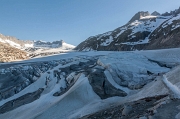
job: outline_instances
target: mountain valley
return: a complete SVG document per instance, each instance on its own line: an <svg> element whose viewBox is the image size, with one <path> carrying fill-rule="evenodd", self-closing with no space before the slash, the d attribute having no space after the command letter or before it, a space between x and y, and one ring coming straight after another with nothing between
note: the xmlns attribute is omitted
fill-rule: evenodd
<svg viewBox="0 0 180 119"><path fill-rule="evenodd" d="M161 14L156 11L152 13L141 11L137 13L124 25L112 31L90 37L81 43L76 47L61 40L49 42L45 41L26 41L17 39L17 38L0 34L0 119L180 119L180 57L180 8L173 11Z"/></svg>

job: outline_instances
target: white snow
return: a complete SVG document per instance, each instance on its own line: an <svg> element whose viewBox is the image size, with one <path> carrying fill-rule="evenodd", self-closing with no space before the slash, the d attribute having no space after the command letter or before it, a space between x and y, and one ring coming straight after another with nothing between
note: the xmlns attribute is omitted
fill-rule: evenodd
<svg viewBox="0 0 180 119"><path fill-rule="evenodd" d="M106 32L106 33L95 36L96 38L97 36L97 40L99 40L103 37L109 36L112 32L113 31L108 31L110 32Z"/></svg>
<svg viewBox="0 0 180 119"><path fill-rule="evenodd" d="M179 13L176 17L170 16L168 20L164 23L163 23L162 27L164 28L172 24L174 22L172 21L179 20L180 19L180 15Z"/></svg>
<svg viewBox="0 0 180 119"><path fill-rule="evenodd" d="M171 31L176 29L180 27L180 24L176 24L174 27L173 25Z"/></svg>
<svg viewBox="0 0 180 119"><path fill-rule="evenodd" d="M119 37L123 32L127 30L127 27L122 27L121 29L120 27L120 31L115 37L115 38Z"/></svg>
<svg viewBox="0 0 180 119"><path fill-rule="evenodd" d="M76 47L74 45L68 44L64 42L63 41L62 48L63 49L72 49Z"/></svg>
<svg viewBox="0 0 180 119"><path fill-rule="evenodd" d="M50 117L54 119L66 119L68 115L69 115L78 109L82 108L83 106L96 100L100 100L100 98L93 92L92 88L89 83L87 79L84 75L81 75L81 76L76 83L71 89L61 96L57 97L52 96L52 94L59 90L59 84L56 84L53 89L49 93L42 95L41 95L40 99L37 100L29 104L27 104L7 113L3 114L0 115L0 118L6 118L8 115L9 119L17 119L32 118L36 117L38 119L44 119L48 117ZM40 115L37 117L35 116Z"/></svg>
<svg viewBox="0 0 180 119"><path fill-rule="evenodd" d="M146 44L149 43L149 40L147 36L144 40L140 40L136 42L125 42L120 44L131 45Z"/></svg>
<svg viewBox="0 0 180 119"><path fill-rule="evenodd" d="M113 37L111 36L109 36L109 39L104 39L106 40L99 45L103 46L107 46L113 41Z"/></svg>
<svg viewBox="0 0 180 119"><path fill-rule="evenodd" d="M169 81L168 80L166 76L167 75L163 75L163 80L166 85L175 95L175 97L179 98L180 100L180 89L178 87L174 85Z"/></svg>
<svg viewBox="0 0 180 119"><path fill-rule="evenodd" d="M1 38L0 37L0 42L5 43L7 43Z"/></svg>
<svg viewBox="0 0 180 119"><path fill-rule="evenodd" d="M30 44L24 44L24 45L26 48L35 46L32 44L34 43Z"/></svg>
<svg viewBox="0 0 180 119"><path fill-rule="evenodd" d="M132 29L132 33L129 36L130 40L129 38L129 41L133 38L134 38L134 35L139 32L143 32L146 31L151 32L151 33L165 21L168 19L166 18L163 17L163 18L159 16L158 17L156 16L148 16L146 17L142 17L142 19L138 20L133 21L135 22L130 23L128 27L130 28L128 29ZM140 39L140 40L136 42L125 42L121 44L132 45L144 44L149 43L149 39L150 33L149 36L144 39ZM152 18L156 18L154 22L154 20L149 20ZM143 19L150 19L145 21Z"/></svg>
<svg viewBox="0 0 180 119"><path fill-rule="evenodd" d="M7 43L12 46L16 48L20 48L22 47L18 44L8 39L4 39L0 38L0 42L5 43Z"/></svg>
<svg viewBox="0 0 180 119"><path fill-rule="evenodd" d="M153 60L169 63L180 63L180 48L171 48L171 49L155 50L139 51L134 52L145 56L149 58L150 59L155 59Z"/></svg>
<svg viewBox="0 0 180 119"><path fill-rule="evenodd" d="M107 71L104 71L104 73L107 78L107 79L115 88L120 89L124 91L128 94L129 94L130 90L130 89L123 87L117 84L114 80L112 76L109 71L105 70Z"/></svg>
<svg viewBox="0 0 180 119"><path fill-rule="evenodd" d="M158 16L149 15L149 16L142 17L139 19L149 19L156 18Z"/></svg>

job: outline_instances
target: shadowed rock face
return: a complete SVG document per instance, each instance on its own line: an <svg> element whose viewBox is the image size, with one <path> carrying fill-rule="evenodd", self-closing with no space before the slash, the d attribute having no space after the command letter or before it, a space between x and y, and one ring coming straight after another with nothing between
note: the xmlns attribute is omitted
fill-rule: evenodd
<svg viewBox="0 0 180 119"><path fill-rule="evenodd" d="M150 15L158 16L161 15L159 12L155 11Z"/></svg>

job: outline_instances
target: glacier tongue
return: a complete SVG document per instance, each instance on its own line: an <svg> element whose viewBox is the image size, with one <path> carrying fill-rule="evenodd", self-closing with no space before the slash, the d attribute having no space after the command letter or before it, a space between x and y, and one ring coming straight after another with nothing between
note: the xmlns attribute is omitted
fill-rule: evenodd
<svg viewBox="0 0 180 119"><path fill-rule="evenodd" d="M178 78L172 78L175 74L179 77L179 68L175 69L171 72L168 72L172 69L166 67L168 65L161 65L162 61L164 64L173 62L175 60L166 57L167 53L176 54L176 58L178 57L179 49L170 49L172 50L150 51L118 52L73 52L54 56L39 58L14 63L0 64L0 76L2 77L6 75L11 76L17 75L26 77L28 80L27 74L36 75L33 81L17 93L11 93L10 97L0 100L0 118L19 119L23 119L27 117L39 119L50 118L58 119L61 118L80 118L89 114L108 108L112 105L116 105L125 103L156 95L171 95L170 93L172 88L167 89L163 83L162 74L166 73L167 80L178 88L179 88ZM4 89L0 89L2 95L6 94L7 96L9 90ZM159 53L166 55L159 57ZM37 75L34 71L39 71ZM0 82L2 88L4 84ZM11 78L7 79L11 81Z"/></svg>

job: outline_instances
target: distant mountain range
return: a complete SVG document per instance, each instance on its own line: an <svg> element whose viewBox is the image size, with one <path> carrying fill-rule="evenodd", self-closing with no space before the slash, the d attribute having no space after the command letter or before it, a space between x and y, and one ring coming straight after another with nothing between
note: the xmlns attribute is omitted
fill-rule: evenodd
<svg viewBox="0 0 180 119"><path fill-rule="evenodd" d="M18 60L22 60L27 59L31 57L44 56L48 55L57 54L62 52L66 52L73 49L76 46L71 45L66 43L62 40L50 42L40 41L28 41L20 40L14 37L8 36L6 36L2 34L0 34L0 53L1 57L0 58L0 62L5 62Z"/></svg>
<svg viewBox="0 0 180 119"><path fill-rule="evenodd" d="M37 48L58 48L63 46L63 43L66 43L62 40L49 42L38 40L40 41L30 41L20 40L14 37L9 36L5 36L1 34L0 35L0 42L3 43L9 44L10 46L20 49L26 49L31 47L32 49L32 47ZM69 45L70 48L71 46L71 48L75 46L71 45Z"/></svg>
<svg viewBox="0 0 180 119"><path fill-rule="evenodd" d="M151 14L147 12L142 11L135 14L129 22L123 26L120 27L112 31L107 32L105 33L90 37L78 45L75 49L81 51L89 51L93 50L102 51L104 50L109 51L122 51L141 50L156 49L169 48L173 48L180 47L180 8L169 13L167 12L163 14L161 14L156 11Z"/></svg>

